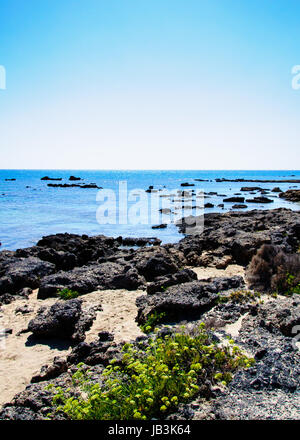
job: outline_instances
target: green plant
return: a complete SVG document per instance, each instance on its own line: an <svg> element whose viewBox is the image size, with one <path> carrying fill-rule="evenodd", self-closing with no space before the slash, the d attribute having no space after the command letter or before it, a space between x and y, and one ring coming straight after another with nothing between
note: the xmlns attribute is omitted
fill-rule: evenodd
<svg viewBox="0 0 300 440"><path fill-rule="evenodd" d="M68 300L71 299L76 298L80 295L79 292L70 290L71 289L65 288L57 292L57 294L60 298L64 300Z"/></svg>
<svg viewBox="0 0 300 440"><path fill-rule="evenodd" d="M158 325L166 315L166 313L164 312L159 313L155 311L152 314L148 315L146 322L140 326L141 330L145 333L147 334L153 331L157 323Z"/></svg>
<svg viewBox="0 0 300 440"><path fill-rule="evenodd" d="M57 411L63 411L70 419L85 420L121 420L163 418L167 414L176 410L179 404L190 401L199 391L199 386L209 380L213 383L221 382L224 386L230 381L234 372L241 367L246 368L252 365L254 360L246 357L232 341L227 345L221 346L212 340L202 324L193 335L186 333L184 329L174 335L168 335L163 338L157 337L150 339L147 348L128 344L124 344L122 360L118 362L114 359L104 371L97 384L91 379L88 371L83 371L82 364L73 379L73 395L69 390L64 393L61 388L54 389L53 404Z"/></svg>
<svg viewBox="0 0 300 440"><path fill-rule="evenodd" d="M287 273L286 280L287 290L283 293L288 296L289 296L293 294L300 294L300 283L296 284L295 282L296 276L289 273Z"/></svg>
<svg viewBox="0 0 300 440"><path fill-rule="evenodd" d="M247 302L251 300L255 300L261 297L260 293L256 292L253 292L245 290L237 290L235 291L229 293L231 294L225 295L219 294L218 302L220 303L224 303L229 301L237 303L242 303Z"/></svg>

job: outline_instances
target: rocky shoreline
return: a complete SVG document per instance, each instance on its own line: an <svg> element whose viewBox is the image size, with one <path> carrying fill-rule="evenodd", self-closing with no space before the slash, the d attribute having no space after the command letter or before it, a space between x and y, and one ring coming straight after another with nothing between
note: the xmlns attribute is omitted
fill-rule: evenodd
<svg viewBox="0 0 300 440"><path fill-rule="evenodd" d="M101 381L102 370L113 359L120 359L123 338L116 339L113 329L102 328L98 335L93 332L94 339L87 340L87 336L102 319L106 296L121 292L134 299L135 328L142 327L154 315L163 315L158 325L164 331L164 324L170 325L171 332L184 322L191 329L202 320L220 342L227 336L231 336L241 348L255 359L255 366L237 372L227 387L209 381L204 384L193 401L179 406L168 418L185 419L300 419L300 354L293 330L300 325L300 303L298 294L274 297L268 292L260 292L263 297L243 294L242 300L236 300L238 292L247 292L250 288L245 275L252 259L263 245L277 246L285 255L295 254L299 251L300 235L300 213L282 208L268 211L255 210L246 212L209 213L205 215L205 227L202 234L186 235L179 243L161 245L160 240L152 238L133 239L67 234L51 235L40 240L36 246L15 251L0 251L0 315L22 302L21 315L26 316L26 306L36 291L37 302L43 306L36 310L19 335L7 332L4 336L6 340L23 337L25 343L41 340L46 344L54 340L67 342L68 352L45 365L37 375L33 370L31 383L1 408L0 419L32 420L45 418L51 409L52 394L46 387L49 382L67 389L78 362L82 362L90 368L95 379ZM79 293L79 298L64 300L57 298L57 292L66 288ZM149 337L141 332L139 337L135 332L132 342L146 345ZM232 267L239 267L239 272L228 276L226 271ZM180 232L185 232L187 218L178 224ZM213 270L213 276L201 276L207 268ZM91 303L84 299L93 294ZM94 301L97 294L103 301ZM219 301L220 295L226 298L224 302ZM65 418L61 413L53 418Z"/></svg>

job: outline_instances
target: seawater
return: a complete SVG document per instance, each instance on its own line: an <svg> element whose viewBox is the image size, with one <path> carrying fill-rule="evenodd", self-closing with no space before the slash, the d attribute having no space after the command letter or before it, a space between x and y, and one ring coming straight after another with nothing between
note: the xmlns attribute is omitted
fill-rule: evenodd
<svg viewBox="0 0 300 440"><path fill-rule="evenodd" d="M64 188L49 188L47 183L72 183L68 180L71 175L85 179L77 183L94 183L106 189L114 190L118 201L118 188L119 182L127 182L128 191L139 189L145 190L152 184L156 190L166 187L170 192L175 189L188 190L192 189L232 196L240 191L241 186L257 186L269 189L278 186L284 191L293 187L300 189L300 184L280 183L260 183L216 182L215 178L235 179L239 178L250 179L300 179L300 171L289 170L277 171L268 170L262 171L213 170L209 171L194 170L126 171L113 170L109 171L83 170L0 170L0 250L6 249L13 250L34 245L41 237L46 235L66 232L71 233L93 235L103 234L108 236L147 237L158 237L165 243L178 241L182 236L173 223L165 229L152 230L151 223L134 225L130 224L98 224L96 214L100 204L96 199L98 189ZM274 198L274 203L266 205L257 204L248 204L248 209L266 209L282 207L299 210L300 204L291 203L277 197L278 194L271 194ZM225 209L217 208L218 204L222 203L222 197L214 196L204 201L214 204L214 208L206 209L205 212L225 212L232 209L232 204L225 204ZM63 178L61 182L40 181L45 176L56 178ZM184 182L194 183L195 187L183 188L179 185ZM193 179L205 179L209 182L198 182ZM14 177L16 181L4 181Z"/></svg>

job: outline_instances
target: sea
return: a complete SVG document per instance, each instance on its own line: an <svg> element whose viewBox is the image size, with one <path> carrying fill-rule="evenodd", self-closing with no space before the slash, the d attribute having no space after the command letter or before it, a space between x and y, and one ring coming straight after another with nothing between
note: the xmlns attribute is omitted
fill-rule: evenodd
<svg viewBox="0 0 300 440"><path fill-rule="evenodd" d="M152 170L44 170L0 170L0 250L14 250L35 245L43 236L59 233L73 233L77 234L134 237L157 237L164 243L175 243L183 237L174 223L169 223L162 213L162 218L157 218L157 206L149 201L150 193L144 191L151 187L160 194L178 195L178 191L202 191L206 193L218 193L205 196L204 203L212 203L213 207L205 208L203 212L228 212L235 203L224 203L224 208L217 206L223 203L224 196L231 197L240 193L241 186L256 186L269 190L279 186L282 192L292 188L300 189L300 184L286 183L217 182L216 179L274 180L291 179L300 179L300 171L290 170L277 171L273 170L260 171L230 170ZM273 199L272 203L266 204L246 203L247 207L242 210L265 209L283 207L299 211L300 204L286 201L278 197L278 193L270 192L267 197ZM91 188L69 187L64 188L47 186L50 184L95 184L103 189ZM152 225L166 223L168 227L160 229L152 229ZM40 180L45 176L62 180L59 181ZM255 197L261 194L242 193L247 198ZM69 181L70 176L81 177L80 181ZM194 184L190 187L181 187L182 183Z"/></svg>

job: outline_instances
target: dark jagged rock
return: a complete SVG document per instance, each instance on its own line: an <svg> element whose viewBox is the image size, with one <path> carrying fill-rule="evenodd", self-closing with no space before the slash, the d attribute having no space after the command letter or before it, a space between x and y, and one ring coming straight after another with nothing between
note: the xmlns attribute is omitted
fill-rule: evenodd
<svg viewBox="0 0 300 440"><path fill-rule="evenodd" d="M61 178L51 178L47 176L43 177L40 179L43 181L60 181L63 179Z"/></svg>
<svg viewBox="0 0 300 440"><path fill-rule="evenodd" d="M256 314L260 327L267 329L270 333L274 333L276 335L282 335L292 337L296 335L296 328L298 325L300 330L300 298L296 295L291 298L277 298L276 301L268 302L259 307Z"/></svg>
<svg viewBox="0 0 300 440"><path fill-rule="evenodd" d="M189 269L184 269L180 271L173 274L164 276L158 277L152 283L148 284L147 289L147 293L151 295L163 291L170 286L179 284L194 281L192 280L197 280L197 275L193 270Z"/></svg>
<svg viewBox="0 0 300 440"><path fill-rule="evenodd" d="M154 225L153 224L152 229L163 229L167 228L167 224L161 224L159 225Z"/></svg>
<svg viewBox="0 0 300 440"><path fill-rule="evenodd" d="M278 310L277 299L267 306L265 305L258 305L257 310L243 319L238 341L249 351L255 355L256 363L254 367L237 373L231 386L236 389L252 390L266 389L264 390L281 389L288 392L295 392L300 386L300 354L298 349L294 345L293 338L289 337L283 336L280 328L282 324L282 318L281 314L272 313L271 319L272 325L267 328L264 321L260 318L266 312L270 311L275 306ZM287 308L291 304L287 302L286 304ZM280 331L274 331L275 329Z"/></svg>
<svg viewBox="0 0 300 440"><path fill-rule="evenodd" d="M33 288L33 289L38 287L40 283L40 279L45 276L51 274L55 271L55 266L50 263L34 257L21 258L12 257L0 262L0 295L6 293L15 294L21 289L25 287Z"/></svg>
<svg viewBox="0 0 300 440"><path fill-rule="evenodd" d="M53 364L49 366L48 365L44 365L41 369L40 373L32 377L31 382L32 383L36 383L55 378L62 374L66 372L68 368L68 365L66 360L59 357L55 357L53 361Z"/></svg>
<svg viewBox="0 0 300 440"><path fill-rule="evenodd" d="M233 203L231 202L238 203L244 203L245 199L244 197L229 197L231 198L227 198L223 199L223 202L229 202Z"/></svg>
<svg viewBox="0 0 300 440"><path fill-rule="evenodd" d="M127 237L125 238L121 238L121 244L124 246L137 246L139 247L148 245L152 245L154 246L159 245L161 244L161 240L154 237L146 238L142 238L144 237L138 238Z"/></svg>
<svg viewBox="0 0 300 440"><path fill-rule="evenodd" d="M260 191L264 191L264 189L260 187L255 186L253 187L243 187L239 190L245 192Z"/></svg>
<svg viewBox="0 0 300 440"><path fill-rule="evenodd" d="M232 206L232 209L243 209L247 208L247 205L243 204L236 204Z"/></svg>
<svg viewBox="0 0 300 440"><path fill-rule="evenodd" d="M77 266L82 266L90 262L97 261L99 258L108 257L117 252L122 242L122 236L118 239L107 237L102 235L91 237L84 235L80 236L75 234L66 234L48 235L39 240L37 245L30 248L20 249L16 251L15 256L22 257L36 256L42 260L51 262L56 265L56 270L70 270Z"/></svg>
<svg viewBox="0 0 300 440"><path fill-rule="evenodd" d="M217 293L223 291L240 287L244 285L242 277L234 277L230 278L218 278L210 282L195 281L172 286L163 292L153 295L142 296L137 298L136 303L138 308L137 323L144 324L149 316L155 312L160 313L164 312L166 315L164 319L166 321L174 320L179 321L187 319L193 319L198 318L206 311L212 308L215 304L218 297Z"/></svg>
<svg viewBox="0 0 300 440"><path fill-rule="evenodd" d="M273 192L280 193L283 191L278 187L274 187L271 191Z"/></svg>
<svg viewBox="0 0 300 440"><path fill-rule="evenodd" d="M79 181L82 179L80 177L76 177L72 175L72 176L69 177L69 181Z"/></svg>
<svg viewBox="0 0 300 440"><path fill-rule="evenodd" d="M246 199L246 202L251 203L263 203L261 204L268 203L272 203L275 201L266 197L260 196L262 197L255 197L252 199Z"/></svg>
<svg viewBox="0 0 300 440"><path fill-rule="evenodd" d="M300 180L298 179L286 179L278 180L270 179L272 180L264 179L246 179L242 178L234 179L219 178L215 179L215 181L220 183L225 182L242 182L261 183L300 183Z"/></svg>
<svg viewBox="0 0 300 440"><path fill-rule="evenodd" d="M47 390L46 387L50 382L43 382L41 383L35 383L27 386L25 390L17 394L10 403L4 405L0 413L0 420L41 420L46 418L49 412L53 410L52 404L53 394L52 390ZM69 374L65 373L52 381L51 382L56 386L66 387L66 382L69 386L71 382ZM57 415L58 420L67 418L61 414Z"/></svg>
<svg viewBox="0 0 300 440"><path fill-rule="evenodd" d="M61 271L49 276L42 278L38 294L38 298L42 299L56 295L58 291L67 288L82 294L88 293L96 290L113 289L122 289L135 290L144 285L144 281L135 268L129 265L108 262L100 264L91 264L87 266L79 267L73 269L67 272L65 271Z"/></svg>
<svg viewBox="0 0 300 440"><path fill-rule="evenodd" d="M141 249L141 251L136 252L133 259L131 260L131 264L133 264L141 275L144 276L147 281L153 281L156 277L171 274L177 272L179 268L175 258L163 248L151 248L147 249Z"/></svg>
<svg viewBox="0 0 300 440"><path fill-rule="evenodd" d="M69 184L66 183L62 184L47 184L48 187L57 188L74 188L74 187L86 189L86 188L97 189L102 189L102 187L96 186L98 185L92 183L90 184Z"/></svg>
<svg viewBox="0 0 300 440"><path fill-rule="evenodd" d="M201 235L197 235L197 228L195 228L195 235L188 235L177 244L173 246L182 252L186 259L185 265L197 265L202 253L205 252L213 256L231 256L233 261L238 264L247 265L260 247L264 244L272 243L276 245L280 245L284 251L289 253L294 252L298 249L300 237L300 213L282 208L273 210L254 210L243 212L212 213L204 215L204 229ZM181 232L185 231L187 226L191 228L193 217L190 216L188 225L183 218L177 225Z"/></svg>
<svg viewBox="0 0 300 440"><path fill-rule="evenodd" d="M25 304L25 305L17 307L15 310L15 314L19 314L17 313L23 314L27 314L32 312L34 310L30 308L29 308L28 304Z"/></svg>
<svg viewBox="0 0 300 440"><path fill-rule="evenodd" d="M72 351L67 358L69 364L77 365L78 363L83 362L87 365L91 366L100 364L106 367L112 359L121 359L121 351L119 346L113 342L113 335L107 332L103 332L99 335L99 339L94 341L90 343L82 342L72 349Z"/></svg>
<svg viewBox="0 0 300 440"><path fill-rule="evenodd" d="M171 214L172 210L171 212L171 209L167 208L163 208L159 209L159 213L160 212L163 214L168 215L166 214Z"/></svg>
<svg viewBox="0 0 300 440"><path fill-rule="evenodd" d="M214 206L214 204L210 203L205 203L204 206L204 208L213 208Z"/></svg>
<svg viewBox="0 0 300 440"><path fill-rule="evenodd" d="M300 190L288 190L285 192L281 192L279 195L280 198L283 198L289 201L294 202L299 202L300 200Z"/></svg>
<svg viewBox="0 0 300 440"><path fill-rule="evenodd" d="M35 318L30 321L28 325L28 330L33 333L33 336L37 338L49 338L58 337L62 339L68 339L74 342L79 342L85 340L85 332L91 327L92 323L96 316L96 311L94 307L84 311L82 309L82 300L76 299L65 301L58 301L50 307L41 307L38 312Z"/></svg>

